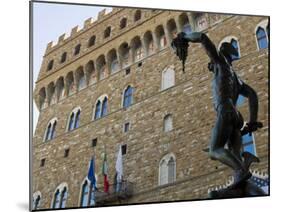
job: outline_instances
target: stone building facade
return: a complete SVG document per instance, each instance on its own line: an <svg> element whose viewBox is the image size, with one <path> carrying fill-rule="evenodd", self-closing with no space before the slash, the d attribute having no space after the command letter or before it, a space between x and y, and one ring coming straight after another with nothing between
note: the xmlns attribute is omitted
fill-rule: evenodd
<svg viewBox="0 0 281 212"><path fill-rule="evenodd" d="M208 70L207 66L209 59L200 44L190 44L185 74L181 64L169 45L174 32L185 31L204 31L218 47L222 41L234 42L239 51L240 57L234 63L234 67L240 77L257 91L259 98L259 119L265 126L255 133L250 146L262 161L251 168L257 180L264 181L268 180L269 112L269 93L268 89L269 77L268 61L269 57L268 48L269 36L268 17L216 14L207 13L123 8L114 8L110 13L100 12L96 21L90 19L86 20L82 29L73 28L69 37L63 35L59 37L57 44L48 43L34 91L34 100L40 112L32 144L32 187L34 206L40 209L59 207L81 207L83 203L84 185L87 185L87 176L90 158L94 155L98 191L96 195L96 205L109 205L183 200L206 199L209 191L231 183L231 172L226 166L211 160L203 149L207 148L215 118L215 114L212 103L211 84L212 75ZM120 145L123 150L123 170L124 190L118 194L114 190L115 162ZM107 157L110 198L103 194L103 177L100 170L105 152ZM247 121L248 115L248 105L246 100L239 108Z"/></svg>

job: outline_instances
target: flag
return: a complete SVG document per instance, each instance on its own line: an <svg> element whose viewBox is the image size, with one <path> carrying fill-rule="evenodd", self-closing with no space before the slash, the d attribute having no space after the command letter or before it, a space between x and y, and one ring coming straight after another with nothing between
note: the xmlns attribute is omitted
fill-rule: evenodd
<svg viewBox="0 0 281 212"><path fill-rule="evenodd" d="M120 145L119 151L117 157L116 164L115 169L116 167L117 179L117 183L120 183L122 181L123 171L122 156L122 152L121 147Z"/></svg>
<svg viewBox="0 0 281 212"><path fill-rule="evenodd" d="M102 169L102 173L104 177L104 192L108 192L109 190L108 174L108 169L107 160L106 153L104 153L103 164Z"/></svg>
<svg viewBox="0 0 281 212"><path fill-rule="evenodd" d="M94 157L91 158L93 159L91 159L89 168L88 173L88 178L91 183L93 188L96 190L97 190L96 184L95 171L95 164Z"/></svg>

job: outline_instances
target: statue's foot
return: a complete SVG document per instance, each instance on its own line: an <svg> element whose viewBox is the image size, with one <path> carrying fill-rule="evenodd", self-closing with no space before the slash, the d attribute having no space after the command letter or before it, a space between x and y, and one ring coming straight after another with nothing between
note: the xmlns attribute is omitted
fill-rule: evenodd
<svg viewBox="0 0 281 212"><path fill-rule="evenodd" d="M241 185L241 184L247 180L252 176L251 172L242 170L237 170L236 172L235 170L234 176L234 180L233 184L229 186L230 189L234 189Z"/></svg>

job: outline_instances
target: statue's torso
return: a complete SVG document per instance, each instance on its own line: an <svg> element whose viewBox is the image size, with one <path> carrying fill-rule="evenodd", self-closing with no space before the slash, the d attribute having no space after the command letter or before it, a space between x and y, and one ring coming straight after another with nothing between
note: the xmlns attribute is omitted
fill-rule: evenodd
<svg viewBox="0 0 281 212"><path fill-rule="evenodd" d="M214 102L215 109L217 109L219 105L225 105L226 107L233 108L233 106L235 106L239 93L239 89L240 85L236 76L231 66L225 63L215 63L214 66L214 77L212 81L213 100Z"/></svg>

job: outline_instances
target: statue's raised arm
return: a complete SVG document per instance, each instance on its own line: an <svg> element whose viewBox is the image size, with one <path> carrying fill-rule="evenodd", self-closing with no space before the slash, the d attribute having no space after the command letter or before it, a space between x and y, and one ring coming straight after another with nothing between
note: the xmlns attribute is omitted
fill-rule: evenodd
<svg viewBox="0 0 281 212"><path fill-rule="evenodd" d="M219 62L219 55L215 46L205 33L197 32L190 33L188 34L184 32L182 32L177 35L177 37L172 41L171 45L174 50L176 54L183 63L183 71L184 69L184 63L188 54L187 51L188 47L189 47L188 43L190 42L197 43L201 43L206 51L210 59L213 63Z"/></svg>

